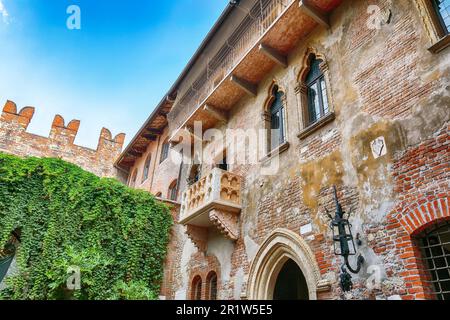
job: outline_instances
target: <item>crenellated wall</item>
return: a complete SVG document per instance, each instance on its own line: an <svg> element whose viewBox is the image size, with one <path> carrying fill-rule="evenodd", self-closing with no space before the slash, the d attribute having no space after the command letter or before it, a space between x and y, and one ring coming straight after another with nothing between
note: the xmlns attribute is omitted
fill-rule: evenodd
<svg viewBox="0 0 450 320"><path fill-rule="evenodd" d="M72 120L66 125L63 116L56 115L52 124L48 138L27 132L27 129L33 117L35 111L34 107L25 107L18 111L16 104L11 101L7 101L3 109L0 121L0 151L24 157L34 156L37 157L49 157L60 158L64 160L75 164L90 172L102 177L116 177L121 176L113 165L115 159L120 155L126 134L119 134L113 138L111 133L108 129L103 128L100 134L97 149L95 150L85 147L79 146L74 143L80 124L80 120Z"/></svg>

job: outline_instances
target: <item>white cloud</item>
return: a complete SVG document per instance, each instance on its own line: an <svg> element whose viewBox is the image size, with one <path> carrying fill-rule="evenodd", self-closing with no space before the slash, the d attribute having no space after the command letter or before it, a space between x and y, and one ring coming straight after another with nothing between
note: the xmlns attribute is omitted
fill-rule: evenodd
<svg viewBox="0 0 450 320"><path fill-rule="evenodd" d="M2 17L2 19L5 24L9 24L9 14L4 5L2 0L0 0L0 14Z"/></svg>

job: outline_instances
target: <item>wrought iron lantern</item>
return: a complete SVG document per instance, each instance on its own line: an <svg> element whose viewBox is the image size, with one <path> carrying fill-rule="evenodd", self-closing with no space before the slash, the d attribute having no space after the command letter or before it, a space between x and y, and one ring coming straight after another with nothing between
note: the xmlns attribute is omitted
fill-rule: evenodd
<svg viewBox="0 0 450 320"><path fill-rule="evenodd" d="M349 262L349 256L354 256L357 254L353 236L351 230L352 226L349 222L348 218L349 214L345 217L346 212L344 212L337 196L337 191L335 186L333 186L334 196L336 208L336 212L334 217L327 213L331 220L330 226L333 232L334 254L344 257L344 263L341 268L342 272L341 277L341 288L345 291L350 291L352 287L351 277L346 270L346 266L352 273L356 274L359 273L365 260L363 256L359 255L357 259L357 267L354 269ZM358 243L360 245L359 234L357 237Z"/></svg>

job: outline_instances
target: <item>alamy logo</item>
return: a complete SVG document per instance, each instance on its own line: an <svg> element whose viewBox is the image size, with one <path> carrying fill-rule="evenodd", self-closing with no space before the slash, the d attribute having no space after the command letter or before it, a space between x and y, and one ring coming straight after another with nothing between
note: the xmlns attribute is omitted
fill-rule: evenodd
<svg viewBox="0 0 450 320"><path fill-rule="evenodd" d="M370 5L369 7L368 5L367 13L370 15L366 23L367 28L371 30L380 30L382 25L387 24L389 24L391 19L392 14L391 10L387 8L382 10L379 6L375 5Z"/></svg>
<svg viewBox="0 0 450 320"><path fill-rule="evenodd" d="M67 289L72 291L81 289L81 272L79 267L75 266L70 266L67 270L67 275L69 275L66 282Z"/></svg>
<svg viewBox="0 0 450 320"><path fill-rule="evenodd" d="M381 288L381 282L382 274L381 267L378 265L370 265L367 270L367 273L370 274L370 275L366 281L366 287L370 290L380 290Z"/></svg>
<svg viewBox="0 0 450 320"><path fill-rule="evenodd" d="M67 28L70 30L80 30L81 28L81 10L79 6L77 5L71 5L67 8L66 13L70 15L67 19L66 24Z"/></svg>

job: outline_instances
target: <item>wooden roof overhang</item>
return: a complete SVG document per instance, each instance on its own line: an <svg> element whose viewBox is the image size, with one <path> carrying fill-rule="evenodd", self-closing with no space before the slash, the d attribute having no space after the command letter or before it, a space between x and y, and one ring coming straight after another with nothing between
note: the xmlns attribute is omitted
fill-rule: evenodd
<svg viewBox="0 0 450 320"><path fill-rule="evenodd" d="M248 51L244 53L234 67L212 91L195 109L185 120L183 124L175 129L172 133L170 141L177 144L183 137L183 130L193 131L194 123L198 121L202 122L203 131L215 127L218 122L223 122L227 117L229 112L238 101L246 95L256 96L259 84L272 69L277 64L287 68L287 55L318 26L329 28L329 16L342 2L342 0L305 0L301 1L295 0L290 4Z"/></svg>
<svg viewBox="0 0 450 320"><path fill-rule="evenodd" d="M151 142L156 141L163 132L166 126L168 125L167 116L172 107L176 97L176 93L166 96L160 103L155 110L149 117L144 124L133 138L126 148L121 154L115 163L116 168L129 173L130 168L134 166L135 161L145 153L148 146Z"/></svg>

